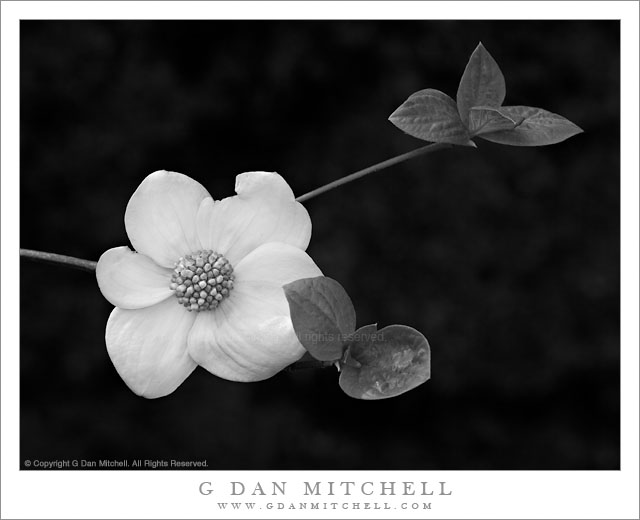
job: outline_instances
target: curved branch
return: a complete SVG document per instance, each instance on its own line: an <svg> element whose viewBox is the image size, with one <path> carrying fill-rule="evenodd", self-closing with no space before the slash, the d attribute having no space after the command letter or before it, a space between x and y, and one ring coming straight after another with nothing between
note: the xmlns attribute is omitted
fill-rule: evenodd
<svg viewBox="0 0 640 520"><path fill-rule="evenodd" d="M443 143L431 143L431 144L394 157L341 178L302 195L295 199L299 202L303 202L321 194L358 179L369 174L377 172L399 163L418 156L433 152L438 150L452 147L454 145Z"/></svg>
<svg viewBox="0 0 640 520"><path fill-rule="evenodd" d="M81 259L69 256L21 248L20 251L20 256L36 261L51 264L63 265L85 271L92 272L96 270L97 262L88 260Z"/></svg>
<svg viewBox="0 0 640 520"><path fill-rule="evenodd" d="M452 147L452 145L444 143L432 143L422 147L394 157L351 174L297 197L297 202L303 202L329 191L372 173L383 170L406 160L442 149ZM58 254L26 249L20 249L20 256L33 260L46 263L62 265L82 270L91 272L95 271L97 262Z"/></svg>

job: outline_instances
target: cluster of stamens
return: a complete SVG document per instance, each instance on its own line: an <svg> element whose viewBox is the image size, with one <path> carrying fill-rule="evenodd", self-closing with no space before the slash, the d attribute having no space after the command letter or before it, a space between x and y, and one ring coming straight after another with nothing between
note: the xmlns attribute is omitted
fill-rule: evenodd
<svg viewBox="0 0 640 520"><path fill-rule="evenodd" d="M174 291L179 303L189 310L198 312L215 309L229 294L233 287L235 278L233 274L233 268L225 257L211 250L202 250L182 257L176 262L170 285L170 289Z"/></svg>

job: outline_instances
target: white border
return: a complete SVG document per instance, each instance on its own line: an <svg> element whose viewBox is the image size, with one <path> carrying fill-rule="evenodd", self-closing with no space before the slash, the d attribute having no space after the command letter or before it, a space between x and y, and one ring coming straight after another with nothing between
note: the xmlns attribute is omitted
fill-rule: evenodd
<svg viewBox="0 0 640 520"><path fill-rule="evenodd" d="M365 2L293 2L6 2L2 2L2 127L1 198L2 252L2 446L1 450L2 518L364 518L638 518L638 235L638 113L638 2ZM305 472L143 472L19 472L18 447L19 406L18 399L18 309L13 295L19 293L18 280L13 274L18 272L19 134L19 19L98 19L102 18L149 19L302 19L310 18L333 19L502 19L622 19L622 280L622 470L605 472ZM217 509L216 502L224 500L231 481L255 482L255 477L262 481L288 481L286 501L309 500L293 493L305 481L446 481L454 495L429 497L323 497L330 502L432 502L432 510L415 512L363 510L305 511L262 510L259 515L242 510L234 513ZM198 493L198 484L210 480L216 492L208 497ZM282 497L258 497L257 501L283 501Z"/></svg>

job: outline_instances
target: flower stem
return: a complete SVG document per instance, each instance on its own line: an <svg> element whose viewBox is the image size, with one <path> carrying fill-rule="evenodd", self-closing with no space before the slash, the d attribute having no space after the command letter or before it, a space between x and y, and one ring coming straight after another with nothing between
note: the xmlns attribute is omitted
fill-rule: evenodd
<svg viewBox="0 0 640 520"><path fill-rule="evenodd" d="M377 172L404 161L416 157L442 149L451 147L453 145L442 143L431 143L431 144L394 157L351 174L329 183L316 189L297 197L297 202L303 202L338 187L353 181L369 174Z"/></svg>
<svg viewBox="0 0 640 520"><path fill-rule="evenodd" d="M69 256L20 248L20 256L36 261L46 263L62 265L82 270L91 272L96 270L97 262L88 260L81 259Z"/></svg>
<svg viewBox="0 0 640 520"><path fill-rule="evenodd" d="M407 160L442 149L451 147L453 145L442 143L432 143L425 146L391 158L341 178L302 195L295 199L299 202L303 202L329 191L372 173L380 171ZM41 262L66 266L90 272L95 271L97 262L58 254L26 249L20 249L20 256L22 257Z"/></svg>
<svg viewBox="0 0 640 520"><path fill-rule="evenodd" d="M331 366L335 366L333 362L325 362L313 359L313 360L302 359L288 366L284 370L287 372L292 372L301 370L312 369L326 368Z"/></svg>

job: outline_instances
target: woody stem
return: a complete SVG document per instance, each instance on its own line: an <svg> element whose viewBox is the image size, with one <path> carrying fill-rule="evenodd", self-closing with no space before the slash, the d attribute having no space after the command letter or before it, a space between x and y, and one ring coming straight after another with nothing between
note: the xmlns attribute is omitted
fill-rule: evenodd
<svg viewBox="0 0 640 520"><path fill-rule="evenodd" d="M20 256L26 258L39 262L62 265L86 271L95 271L97 262L78 258L70 256L21 248L20 251Z"/></svg>
<svg viewBox="0 0 640 520"><path fill-rule="evenodd" d="M303 202L365 176L385 169L410 159L452 146L453 145L442 143L432 143L422 147L391 158L343 177L311 191L300 196L296 200L299 202ZM97 262L64 255L20 248L20 256L31 260L52 264L56 264L87 271L95 271Z"/></svg>
<svg viewBox="0 0 640 520"><path fill-rule="evenodd" d="M343 185L351 182L372 173L380 171L407 160L442 149L451 147L452 145L444 143L433 143L411 151L394 157L353 173L315 189L298 197L296 200L299 202L303 202Z"/></svg>

